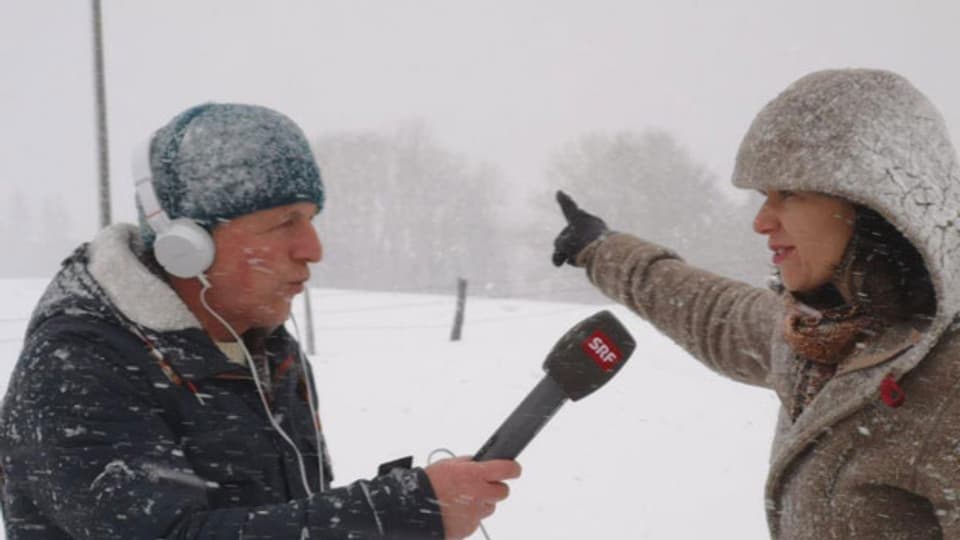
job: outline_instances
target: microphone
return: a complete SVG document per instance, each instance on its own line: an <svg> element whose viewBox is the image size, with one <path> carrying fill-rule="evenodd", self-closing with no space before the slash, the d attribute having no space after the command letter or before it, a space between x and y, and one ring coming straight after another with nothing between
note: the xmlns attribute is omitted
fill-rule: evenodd
<svg viewBox="0 0 960 540"><path fill-rule="evenodd" d="M498 459L515 459L567 400L577 401L599 389L621 369L635 349L636 343L627 330L611 312L604 310L576 324L556 343L542 365L547 374L526 397L473 457L474 462Z"/></svg>

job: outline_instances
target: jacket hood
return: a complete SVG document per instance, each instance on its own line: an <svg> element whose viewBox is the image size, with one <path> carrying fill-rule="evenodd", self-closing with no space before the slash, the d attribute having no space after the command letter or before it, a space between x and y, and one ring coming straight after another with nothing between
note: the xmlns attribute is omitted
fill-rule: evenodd
<svg viewBox="0 0 960 540"><path fill-rule="evenodd" d="M887 71L859 69L817 71L797 80L759 112L740 145L732 180L737 187L752 189L815 191L839 197L872 208L893 225L919 250L932 280L937 299L937 326L941 330L960 310L960 171L956 152L942 117L932 103L903 77Z"/></svg>
<svg viewBox="0 0 960 540"><path fill-rule="evenodd" d="M158 332L174 331L201 327L200 323L169 285L143 262L142 255L144 250L138 230L134 225L118 224L102 229L93 241L80 247L63 263L63 267L49 285L33 313L28 332L32 331L46 320L63 314L131 322Z"/></svg>

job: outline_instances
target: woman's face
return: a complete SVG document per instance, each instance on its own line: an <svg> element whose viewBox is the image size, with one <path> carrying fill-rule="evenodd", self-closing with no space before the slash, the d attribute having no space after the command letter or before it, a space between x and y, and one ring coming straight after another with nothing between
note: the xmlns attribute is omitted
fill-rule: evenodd
<svg viewBox="0 0 960 540"><path fill-rule="evenodd" d="M794 292L810 292L829 282L852 236L856 209L852 204L842 199L813 192L772 190L762 193L767 198L756 215L753 225L754 231L768 237L768 246L773 253L772 261L779 269L783 283L787 290Z"/></svg>

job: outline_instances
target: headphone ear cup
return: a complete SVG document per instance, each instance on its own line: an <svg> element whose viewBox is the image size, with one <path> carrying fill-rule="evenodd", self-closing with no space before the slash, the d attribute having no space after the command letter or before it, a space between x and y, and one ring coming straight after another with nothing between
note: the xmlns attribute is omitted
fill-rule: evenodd
<svg viewBox="0 0 960 540"><path fill-rule="evenodd" d="M214 260L215 252L215 245L211 236L208 232L194 221L184 218L178 218L171 222L168 229L162 233L158 234L154 244L154 253L157 261L168 273L181 278L191 278L200 276L208 269Z"/></svg>

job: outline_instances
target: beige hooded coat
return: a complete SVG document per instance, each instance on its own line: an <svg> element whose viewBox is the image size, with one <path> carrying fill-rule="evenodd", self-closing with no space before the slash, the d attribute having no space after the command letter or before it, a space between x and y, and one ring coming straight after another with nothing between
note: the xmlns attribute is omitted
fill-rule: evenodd
<svg viewBox="0 0 960 540"><path fill-rule="evenodd" d="M938 305L933 321L921 328L895 326L860 346L840 363L837 373L794 421L782 406L771 455L766 498L771 537L786 539L960 539L960 332L955 324L960 307L960 178L955 151L940 115L925 97L899 75L870 69L815 72L794 83L759 113L741 144L733 180L738 187L763 190L803 190L827 193L872 208L897 227L920 252L931 275ZM779 295L688 266L671 251L625 234L612 234L593 243L578 256L577 264L586 267L590 279L607 295L631 308L709 367L736 380L775 390L785 406L792 398L795 356L783 339L784 300ZM906 394L902 406L891 406L881 399L881 383L890 375Z"/></svg>

